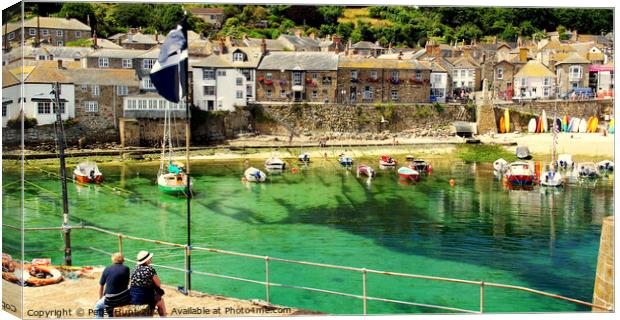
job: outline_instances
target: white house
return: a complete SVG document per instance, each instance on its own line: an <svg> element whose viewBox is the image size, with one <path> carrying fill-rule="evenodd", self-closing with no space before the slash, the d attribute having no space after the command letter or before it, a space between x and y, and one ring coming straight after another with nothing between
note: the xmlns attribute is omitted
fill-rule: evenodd
<svg viewBox="0 0 620 320"><path fill-rule="evenodd" d="M514 94L513 98L542 99L547 99L555 96L555 74L546 67L540 62L536 60L529 60L514 76Z"/></svg>
<svg viewBox="0 0 620 320"><path fill-rule="evenodd" d="M9 70L3 70L3 128L8 120L18 118L21 108L20 104L23 102L23 107L24 115L29 118L35 118L38 125L46 125L56 122L56 118L54 102L54 96L52 93L54 82L59 82L60 86L60 106L63 120L75 117L75 107L74 103L75 99L74 84L69 82L64 75L55 68L46 66L23 66L24 91L20 94L19 83L18 79L22 78L22 68L20 67ZM9 78L9 74L13 76ZM8 76L8 80L4 79Z"/></svg>
<svg viewBox="0 0 620 320"><path fill-rule="evenodd" d="M442 103L446 103L446 97L448 93L449 84L448 75L448 70L439 63L436 59L442 59L434 57L433 60L425 61L425 65L426 65L431 69L430 80L431 91L430 93L431 101L434 101Z"/></svg>
<svg viewBox="0 0 620 320"><path fill-rule="evenodd" d="M466 48L463 55L450 61L453 65L452 72L452 90L458 89L467 92L475 91L478 87L478 83L480 80L480 68L478 63L470 56L469 49Z"/></svg>
<svg viewBox="0 0 620 320"><path fill-rule="evenodd" d="M214 54L192 65L193 89L193 101L195 105L206 111L234 111L236 106L246 106L248 101L254 101L256 96L256 69L261 59L264 48L228 48L221 46Z"/></svg>

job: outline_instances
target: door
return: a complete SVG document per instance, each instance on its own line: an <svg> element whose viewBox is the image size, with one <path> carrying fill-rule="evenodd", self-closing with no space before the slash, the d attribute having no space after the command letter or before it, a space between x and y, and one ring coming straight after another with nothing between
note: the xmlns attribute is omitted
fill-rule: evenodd
<svg viewBox="0 0 620 320"><path fill-rule="evenodd" d="M356 88L355 86L351 86L350 89L350 102L352 103L356 103L356 99L357 95Z"/></svg>

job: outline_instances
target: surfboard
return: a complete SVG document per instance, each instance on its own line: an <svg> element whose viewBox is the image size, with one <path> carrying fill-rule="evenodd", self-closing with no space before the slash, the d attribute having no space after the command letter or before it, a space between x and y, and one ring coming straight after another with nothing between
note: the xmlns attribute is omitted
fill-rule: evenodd
<svg viewBox="0 0 620 320"><path fill-rule="evenodd" d="M531 118L528 124L528 132L531 133L535 133L536 129L536 120L535 118Z"/></svg>
<svg viewBox="0 0 620 320"><path fill-rule="evenodd" d="M590 132L592 133L596 133L598 130L598 125L599 121L597 117L593 117L590 128Z"/></svg>
<svg viewBox="0 0 620 320"><path fill-rule="evenodd" d="M548 130L548 122L545 110L543 110L542 113L542 128L541 126L542 132L547 132Z"/></svg>
<svg viewBox="0 0 620 320"><path fill-rule="evenodd" d="M510 132L510 117L509 110L507 109L505 109L504 116L505 123L504 128L505 126L505 132Z"/></svg>
<svg viewBox="0 0 620 320"><path fill-rule="evenodd" d="M571 118L573 119L570 119L567 127L566 132L572 132L572 129L575 122L575 118Z"/></svg>
<svg viewBox="0 0 620 320"><path fill-rule="evenodd" d="M566 132L567 131L568 123L568 115L567 117L566 115L562 117L561 122L561 130L562 132Z"/></svg>
<svg viewBox="0 0 620 320"><path fill-rule="evenodd" d="M608 128L609 133L613 134L615 130L615 123L614 118L611 118L609 124L609 130Z"/></svg>
<svg viewBox="0 0 620 320"><path fill-rule="evenodd" d="M541 131L541 125L542 123L541 118L540 116L536 118L536 128L535 132L538 133L542 132Z"/></svg>
<svg viewBox="0 0 620 320"><path fill-rule="evenodd" d="M588 121L584 118L583 120L582 118L579 124L578 131L580 133L585 133L587 131L588 125Z"/></svg>
<svg viewBox="0 0 620 320"><path fill-rule="evenodd" d="M591 126L593 118L594 117L590 116L587 121L586 127L586 131L585 132L589 133L590 131Z"/></svg>
<svg viewBox="0 0 620 320"><path fill-rule="evenodd" d="M573 132L575 133L579 131L579 127L582 120L579 118L573 118L574 121L571 132Z"/></svg>
<svg viewBox="0 0 620 320"><path fill-rule="evenodd" d="M505 121L504 116L501 116L499 122L499 132L501 133L505 133Z"/></svg>

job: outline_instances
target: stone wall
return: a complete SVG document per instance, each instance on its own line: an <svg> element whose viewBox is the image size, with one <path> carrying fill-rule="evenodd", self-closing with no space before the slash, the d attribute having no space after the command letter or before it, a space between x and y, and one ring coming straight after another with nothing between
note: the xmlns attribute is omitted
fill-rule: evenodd
<svg viewBox="0 0 620 320"><path fill-rule="evenodd" d="M604 309L598 308L593 308L593 311L614 311L614 216L609 216L603 220L596 274L593 298L593 304L604 307Z"/></svg>
<svg viewBox="0 0 620 320"><path fill-rule="evenodd" d="M98 130L93 130L83 126L79 124L64 124L64 130L65 140L68 146L78 146L78 140L82 139L84 147L92 143L106 143L118 141L118 132L113 128ZM27 149L39 149L54 150L55 143L57 135L54 125L45 125L27 129L24 131L24 142ZM3 147L16 147L20 145L21 141L21 129L2 128L2 139Z"/></svg>
<svg viewBox="0 0 620 320"><path fill-rule="evenodd" d="M255 105L251 107L256 128L263 134L289 134L291 130L297 135L314 136L332 135L353 138L361 138L370 139L378 133L396 133L412 136L443 136L451 134L451 123L457 120L474 121L475 117L475 108L459 105L422 104L416 105L335 105L331 104L321 105L293 104L295 105Z"/></svg>
<svg viewBox="0 0 620 320"><path fill-rule="evenodd" d="M223 142L227 139L233 138L240 133L247 133L250 128L251 113L247 110L237 110L233 112L213 112L197 111L193 108L192 113L192 142L200 145L204 145Z"/></svg>

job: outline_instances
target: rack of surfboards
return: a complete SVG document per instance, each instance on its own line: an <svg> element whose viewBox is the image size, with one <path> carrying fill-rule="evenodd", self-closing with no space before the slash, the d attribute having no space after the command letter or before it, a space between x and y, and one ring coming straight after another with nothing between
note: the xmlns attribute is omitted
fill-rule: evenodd
<svg viewBox="0 0 620 320"><path fill-rule="evenodd" d="M504 115L500 117L499 124L499 133L506 133L510 132L510 116L509 111L508 109L504 109Z"/></svg>
<svg viewBox="0 0 620 320"><path fill-rule="evenodd" d="M537 117L531 118L528 124L528 133L540 133L549 132L555 127L558 132L587 133L593 133L598 132L599 121L597 117L592 116L588 118L580 118L576 117L572 118L567 115L555 119L551 121L551 127L549 127L549 121L546 116L546 112L544 110L541 115ZM613 118L609 122L608 132L613 133L615 129Z"/></svg>

